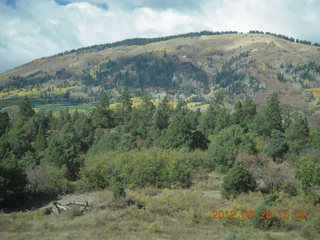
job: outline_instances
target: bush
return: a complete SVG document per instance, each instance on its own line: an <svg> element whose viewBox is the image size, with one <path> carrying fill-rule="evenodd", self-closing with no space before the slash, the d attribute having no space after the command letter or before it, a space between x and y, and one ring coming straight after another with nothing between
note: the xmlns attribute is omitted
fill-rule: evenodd
<svg viewBox="0 0 320 240"><path fill-rule="evenodd" d="M59 169L48 164L43 164L35 166L31 167L27 170L28 186L29 191L36 194L40 193L44 194L55 195L72 191L71 185L65 177L66 167Z"/></svg>
<svg viewBox="0 0 320 240"><path fill-rule="evenodd" d="M290 196L297 196L298 194L298 187L296 183L292 181L287 181L282 185L281 189L282 191Z"/></svg>
<svg viewBox="0 0 320 240"><path fill-rule="evenodd" d="M123 184L119 182L116 182L111 185L111 191L112 189L114 199L117 200L123 198L127 197L126 196L126 194Z"/></svg>
<svg viewBox="0 0 320 240"><path fill-rule="evenodd" d="M283 185L287 181L294 181L291 171L290 167L288 165L286 161L280 164L276 163L269 157L264 154L259 154L255 156L254 155L250 155L246 153L241 153L236 157L236 162L242 163L249 171L253 177L256 181L261 183L259 186L259 190L264 191L262 192L268 193L280 190Z"/></svg>
<svg viewBox="0 0 320 240"><path fill-rule="evenodd" d="M254 216L256 216L252 219L252 223L255 228L263 229L278 228L282 225L281 224L280 219L276 216L272 215L272 213L271 208L274 203L278 197L279 196L275 194L271 194L273 195L270 195L257 206L254 212Z"/></svg>
<svg viewBox="0 0 320 240"><path fill-rule="evenodd" d="M211 143L208 149L208 153L218 170L225 172L233 165L235 159L237 154L241 152L255 153L255 148L253 143L248 136L246 136L244 129L238 126L234 125L222 130L216 135L211 138Z"/></svg>
<svg viewBox="0 0 320 240"><path fill-rule="evenodd" d="M246 192L254 190L256 187L256 183L255 181L249 172L242 164L238 163L232 167L228 172L228 174L224 177L222 185L222 195L227 198L231 196L232 195L236 195L242 192Z"/></svg>
<svg viewBox="0 0 320 240"><path fill-rule="evenodd" d="M317 163L317 159L316 156L310 155L302 156L295 170L295 177L301 182L303 190L308 193L311 189L312 184L320 184L320 164Z"/></svg>
<svg viewBox="0 0 320 240"><path fill-rule="evenodd" d="M122 183L124 188L142 188L150 186L153 187L164 187L168 188L173 187L190 187L193 179L193 172L197 166L199 166L207 160L203 154L195 155L171 150L149 149L151 150L140 151L134 150L134 151L118 153L116 152L111 153L101 156L96 156L99 160L94 158L88 159L87 162L86 167L82 169L82 181L86 182L90 188L107 188L111 186L111 183L118 182Z"/></svg>
<svg viewBox="0 0 320 240"><path fill-rule="evenodd" d="M268 211L270 211L270 206L266 204L262 204L257 207L254 212L255 216L252 220L252 223L255 228L263 229L278 228L281 226L280 219L276 216L269 217Z"/></svg>
<svg viewBox="0 0 320 240"><path fill-rule="evenodd" d="M25 200L25 196L24 192L27 181L26 175L23 170L17 167L15 167L9 164L4 164L0 161L0 205L3 206L13 207L14 205L18 205Z"/></svg>

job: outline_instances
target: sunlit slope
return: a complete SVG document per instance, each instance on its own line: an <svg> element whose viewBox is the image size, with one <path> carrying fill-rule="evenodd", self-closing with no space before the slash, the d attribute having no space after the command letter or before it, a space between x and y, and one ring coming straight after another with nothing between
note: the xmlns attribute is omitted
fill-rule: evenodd
<svg viewBox="0 0 320 240"><path fill-rule="evenodd" d="M274 36L261 34L226 34L222 35L206 35L194 37L183 37L141 45L120 46L107 48L92 47L88 49L35 60L0 75L0 82L3 92L29 87L37 87L41 89L45 89L50 86L62 88L79 86L71 91L71 96L88 96L88 91L93 95L99 92L96 88L139 90L152 92L177 91L188 96L192 94L206 94L215 89L223 88L231 95L242 95L259 96L275 91L284 96L297 95L303 96L305 89L320 87L320 47L291 42Z"/></svg>

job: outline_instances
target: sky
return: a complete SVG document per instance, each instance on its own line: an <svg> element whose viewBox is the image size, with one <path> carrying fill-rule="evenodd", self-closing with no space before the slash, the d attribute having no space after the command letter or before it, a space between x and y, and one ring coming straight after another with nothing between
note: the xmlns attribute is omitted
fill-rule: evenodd
<svg viewBox="0 0 320 240"><path fill-rule="evenodd" d="M0 73L38 58L48 56L64 51L92 45L113 42L125 39L139 37L157 37L205 30L218 31L232 31L246 32L253 30L267 31L314 42L320 42L320 0L315 0L0 0Z"/></svg>

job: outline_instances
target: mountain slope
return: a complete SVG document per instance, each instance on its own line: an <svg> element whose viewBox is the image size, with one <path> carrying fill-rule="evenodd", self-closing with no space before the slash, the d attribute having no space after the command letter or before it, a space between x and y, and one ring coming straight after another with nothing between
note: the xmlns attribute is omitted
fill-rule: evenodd
<svg viewBox="0 0 320 240"><path fill-rule="evenodd" d="M128 40L112 45L102 45L75 50L54 56L35 60L0 75L0 86L2 90L2 97L7 97L13 95L9 92L16 89L29 89L33 87L40 89L42 98L48 97L55 88L62 89L63 97L74 98L80 97L82 98L97 97L103 89L125 89L138 93L144 92L155 93L170 91L188 96L192 94L205 95L216 89L223 88L230 96L241 95L259 96L275 91L284 96L292 96L301 95L303 89L320 87L320 47L297 43L266 34L239 34L231 33L215 35L205 34L185 35L181 37L152 40Z"/></svg>

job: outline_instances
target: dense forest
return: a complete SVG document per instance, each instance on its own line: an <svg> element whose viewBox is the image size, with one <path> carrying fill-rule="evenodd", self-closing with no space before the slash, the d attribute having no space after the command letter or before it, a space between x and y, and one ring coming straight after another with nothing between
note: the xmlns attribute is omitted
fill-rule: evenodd
<svg viewBox="0 0 320 240"><path fill-rule="evenodd" d="M232 110L227 108L224 103L224 95L220 92L216 93L207 111L203 112L189 110L181 102L174 108L166 96L156 107L149 96L145 96L141 105L134 108L132 104L132 96L127 92L121 92L117 108L111 110L107 93L102 94L99 102L90 114L65 111L58 113L35 112L32 108L29 99L25 98L19 105L19 112L14 116L9 116L7 112L0 112L0 194L1 208L9 209L30 203L34 197L54 196L63 193L96 189L111 189L116 197L125 195L125 189L150 186L158 188L170 188L174 187L185 188L192 186L195 172L202 170L206 172L217 171L226 174L222 187L224 197L229 198L242 192L255 191L270 193L283 189L291 194L310 194L316 196L313 187L320 183L320 165L319 161L320 137L320 129L311 129L306 118L303 114L282 109L276 93L269 97L263 110L258 113L254 102L249 98L237 102ZM288 167L293 169L293 177L288 170Z"/></svg>

